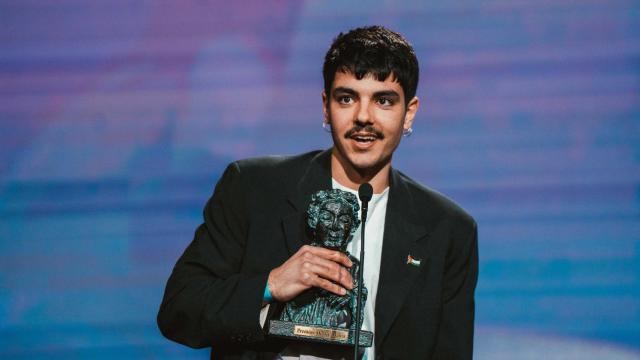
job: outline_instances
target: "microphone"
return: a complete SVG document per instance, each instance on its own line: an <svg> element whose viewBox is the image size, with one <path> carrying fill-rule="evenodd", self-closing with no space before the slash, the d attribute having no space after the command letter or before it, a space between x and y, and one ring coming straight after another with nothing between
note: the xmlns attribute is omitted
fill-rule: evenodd
<svg viewBox="0 0 640 360"><path fill-rule="evenodd" d="M360 264L357 277L358 285L356 309L356 313L354 341L355 342L354 351L354 360L358 359L360 331L362 314L361 302L362 296L362 289L364 285L363 273L364 263L365 232L365 226L368 209L368 204L372 197L373 193L373 187L368 183L362 183L358 190L358 195L362 204L361 211L361 237L360 256L359 258Z"/></svg>
<svg viewBox="0 0 640 360"><path fill-rule="evenodd" d="M373 194L373 190L372 186L368 183L364 183L362 184L361 184L358 190L358 195L360 200L363 204L363 208L367 208L368 207L368 203L371 199Z"/></svg>

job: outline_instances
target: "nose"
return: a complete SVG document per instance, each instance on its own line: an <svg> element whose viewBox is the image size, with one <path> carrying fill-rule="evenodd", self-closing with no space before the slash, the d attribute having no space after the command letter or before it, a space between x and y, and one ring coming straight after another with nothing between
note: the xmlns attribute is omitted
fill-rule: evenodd
<svg viewBox="0 0 640 360"><path fill-rule="evenodd" d="M370 106L370 102L372 102L368 99L362 99L360 103L360 106L357 113L357 118L354 120L360 125L372 124L370 112L371 111Z"/></svg>

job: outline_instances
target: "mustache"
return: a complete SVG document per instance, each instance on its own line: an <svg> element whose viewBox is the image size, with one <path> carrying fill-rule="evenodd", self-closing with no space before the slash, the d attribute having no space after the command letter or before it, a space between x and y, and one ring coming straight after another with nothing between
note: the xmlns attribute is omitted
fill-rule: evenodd
<svg viewBox="0 0 640 360"><path fill-rule="evenodd" d="M361 126L363 125L355 125L355 126L346 132L344 136L345 138L349 138L353 136L354 134L361 133L372 134L378 138L380 139L384 139L384 135L382 132L371 125Z"/></svg>

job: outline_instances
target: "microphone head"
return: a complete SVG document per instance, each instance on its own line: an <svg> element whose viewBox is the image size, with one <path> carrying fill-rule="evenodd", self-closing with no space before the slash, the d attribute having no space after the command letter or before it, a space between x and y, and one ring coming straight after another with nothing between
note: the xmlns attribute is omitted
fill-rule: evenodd
<svg viewBox="0 0 640 360"><path fill-rule="evenodd" d="M360 201L364 203L368 203L371 199L373 194L373 190L372 186L368 183L365 183L361 184L358 190L358 193Z"/></svg>

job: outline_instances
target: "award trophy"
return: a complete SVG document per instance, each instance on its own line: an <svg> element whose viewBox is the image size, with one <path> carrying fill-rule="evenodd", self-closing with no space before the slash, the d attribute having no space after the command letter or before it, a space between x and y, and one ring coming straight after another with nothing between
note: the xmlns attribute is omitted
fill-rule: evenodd
<svg viewBox="0 0 640 360"><path fill-rule="evenodd" d="M340 251L346 254L353 264L349 270L354 282L354 288L342 296L331 293L323 289L313 288L308 290L286 303L278 319L270 320L268 331L269 335L298 340L345 345L354 345L355 326L362 327L362 319L356 324L356 308L358 287L362 286L361 308L364 309L368 290L358 280L359 261L346 251L347 245L360 224L358 217L359 203L355 195L338 189L332 190L322 190L312 195L311 202L307 211L307 225L313 237L312 245ZM373 339L373 332L360 330L359 347L371 347Z"/></svg>

